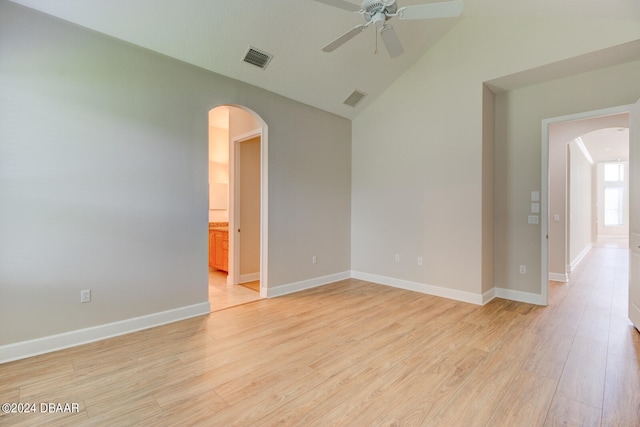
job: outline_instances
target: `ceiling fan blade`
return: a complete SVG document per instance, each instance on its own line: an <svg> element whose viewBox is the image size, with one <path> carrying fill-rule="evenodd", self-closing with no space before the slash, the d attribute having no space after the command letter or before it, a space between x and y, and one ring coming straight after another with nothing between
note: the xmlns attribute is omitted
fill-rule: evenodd
<svg viewBox="0 0 640 427"><path fill-rule="evenodd" d="M400 41L395 31L392 26L387 24L383 26L380 30L380 35L387 50L391 58L395 58L405 52Z"/></svg>
<svg viewBox="0 0 640 427"><path fill-rule="evenodd" d="M344 0L314 0L317 2L325 4L353 12L357 12L361 10L361 6Z"/></svg>
<svg viewBox="0 0 640 427"><path fill-rule="evenodd" d="M462 0L456 0L452 1L436 3L432 3L410 6L399 8L396 14L400 20L428 19L456 17L463 13L464 8L464 4Z"/></svg>
<svg viewBox="0 0 640 427"><path fill-rule="evenodd" d="M356 36L362 32L367 26L363 24L355 27L350 30L339 37L321 49L325 52L331 52Z"/></svg>

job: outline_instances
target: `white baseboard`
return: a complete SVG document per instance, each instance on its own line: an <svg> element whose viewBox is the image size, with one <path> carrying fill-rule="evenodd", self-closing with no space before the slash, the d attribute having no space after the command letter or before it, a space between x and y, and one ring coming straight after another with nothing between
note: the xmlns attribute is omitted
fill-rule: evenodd
<svg viewBox="0 0 640 427"><path fill-rule="evenodd" d="M496 288L493 288L483 294L482 295L482 305L484 305L496 298Z"/></svg>
<svg viewBox="0 0 640 427"><path fill-rule="evenodd" d="M240 284L247 283L260 280L260 272L256 272L258 273L252 273L240 275L238 283Z"/></svg>
<svg viewBox="0 0 640 427"><path fill-rule="evenodd" d="M372 274L352 271L351 276L356 279L363 280L398 288L422 293L451 299L464 302L480 305L484 305L484 295L463 291L446 288L394 278Z"/></svg>
<svg viewBox="0 0 640 427"><path fill-rule="evenodd" d="M631 321L638 331L640 331L640 307L633 302L634 301L630 301L629 304L628 312L628 316Z"/></svg>
<svg viewBox="0 0 640 427"><path fill-rule="evenodd" d="M0 346L0 364L33 356L93 342L145 329L190 318L210 314L210 302L205 302L197 304L134 318L58 334L36 339Z"/></svg>
<svg viewBox="0 0 640 427"><path fill-rule="evenodd" d="M350 271L337 273L306 280L283 285L272 287L266 289L266 297L270 298L284 295L308 289L351 278Z"/></svg>
<svg viewBox="0 0 640 427"><path fill-rule="evenodd" d="M569 281L569 277L567 273L555 273L549 272L548 276L548 280L563 282L565 282L565 283Z"/></svg>
<svg viewBox="0 0 640 427"><path fill-rule="evenodd" d="M495 288L495 295L496 297L505 299L537 305L546 305L547 303L540 294L535 294L527 292L520 291L502 288Z"/></svg>
<svg viewBox="0 0 640 427"><path fill-rule="evenodd" d="M592 248L594 244L589 244L589 245L585 247L577 257L570 263L569 267L569 271L574 271L575 269L584 258L589 252Z"/></svg>
<svg viewBox="0 0 640 427"><path fill-rule="evenodd" d="M495 298L500 298L527 303L538 305L546 305L541 295L537 294L500 288L494 288L482 294L478 294L410 281L373 274L351 271L321 277L267 289L267 297L275 297L288 294L350 278L361 280L440 297L483 306Z"/></svg>

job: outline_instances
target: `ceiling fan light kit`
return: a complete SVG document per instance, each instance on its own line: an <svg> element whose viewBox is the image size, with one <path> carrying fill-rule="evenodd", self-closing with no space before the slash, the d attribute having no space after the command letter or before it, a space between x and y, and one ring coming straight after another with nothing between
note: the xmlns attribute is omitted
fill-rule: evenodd
<svg viewBox="0 0 640 427"><path fill-rule="evenodd" d="M314 0L317 2L360 14L364 17L366 23L355 27L340 36L321 49L325 52L332 52L362 32L369 26L373 24L376 28L390 57L395 58L404 52L401 42L391 24L387 23L391 18L396 17L401 20L437 19L442 18L453 18L461 15L464 9L463 0L458 0L436 3L428 3L398 8L396 0L363 0L360 7L345 0Z"/></svg>

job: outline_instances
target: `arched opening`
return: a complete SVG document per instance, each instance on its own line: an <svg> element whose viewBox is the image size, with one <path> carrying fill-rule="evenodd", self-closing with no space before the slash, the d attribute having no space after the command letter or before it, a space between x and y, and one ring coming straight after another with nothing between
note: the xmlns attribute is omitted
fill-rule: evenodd
<svg viewBox="0 0 640 427"><path fill-rule="evenodd" d="M268 201L267 170L268 152L267 125L261 117L246 107L233 105L221 105L209 111L209 300L213 311L257 300L266 296L267 282L267 247Z"/></svg>

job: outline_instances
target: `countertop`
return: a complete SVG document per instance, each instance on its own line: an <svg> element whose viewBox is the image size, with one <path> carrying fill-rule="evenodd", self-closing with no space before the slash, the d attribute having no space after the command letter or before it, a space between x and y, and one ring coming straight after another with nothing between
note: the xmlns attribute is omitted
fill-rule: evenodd
<svg viewBox="0 0 640 427"><path fill-rule="evenodd" d="M210 222L209 225L209 230L224 231L228 231L228 226L229 228L228 222Z"/></svg>

